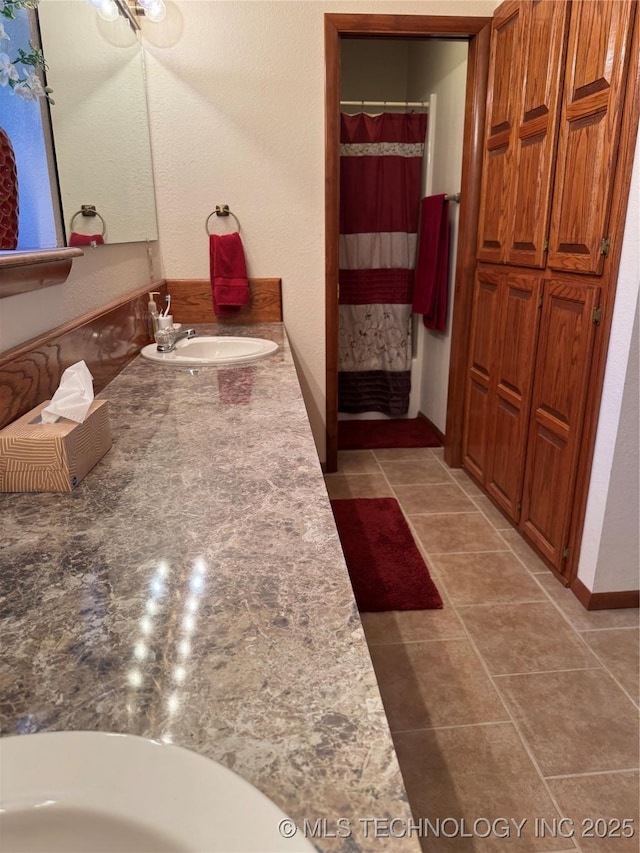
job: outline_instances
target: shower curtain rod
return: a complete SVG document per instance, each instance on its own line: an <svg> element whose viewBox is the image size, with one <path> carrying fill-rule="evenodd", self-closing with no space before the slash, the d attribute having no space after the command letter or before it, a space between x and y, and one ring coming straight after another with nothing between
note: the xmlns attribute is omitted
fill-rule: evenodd
<svg viewBox="0 0 640 853"><path fill-rule="evenodd" d="M429 103L428 101L381 101L345 100L340 102L340 106L355 106L394 107L422 107L428 109Z"/></svg>

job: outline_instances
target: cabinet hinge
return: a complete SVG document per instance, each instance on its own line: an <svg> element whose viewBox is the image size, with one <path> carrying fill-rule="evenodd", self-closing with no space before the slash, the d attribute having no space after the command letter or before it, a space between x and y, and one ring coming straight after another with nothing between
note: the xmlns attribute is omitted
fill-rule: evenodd
<svg viewBox="0 0 640 853"><path fill-rule="evenodd" d="M593 308L592 321L595 325L600 325L602 314L602 310L601 306Z"/></svg>
<svg viewBox="0 0 640 853"><path fill-rule="evenodd" d="M570 549L568 545L564 547L562 554L563 560L569 559L568 558L570 553Z"/></svg>
<svg viewBox="0 0 640 853"><path fill-rule="evenodd" d="M538 309L542 308L543 302L543 297L542 293L539 293L537 303L537 307Z"/></svg>
<svg viewBox="0 0 640 853"><path fill-rule="evenodd" d="M611 239L609 235L601 240L600 249L600 255L608 256L610 251L610 247Z"/></svg>
<svg viewBox="0 0 640 853"><path fill-rule="evenodd" d="M543 246L543 250L544 252L548 252L549 248L549 239L548 237L544 239Z"/></svg>
<svg viewBox="0 0 640 853"><path fill-rule="evenodd" d="M518 512L520 512L522 508L522 502L518 500L516 508Z"/></svg>

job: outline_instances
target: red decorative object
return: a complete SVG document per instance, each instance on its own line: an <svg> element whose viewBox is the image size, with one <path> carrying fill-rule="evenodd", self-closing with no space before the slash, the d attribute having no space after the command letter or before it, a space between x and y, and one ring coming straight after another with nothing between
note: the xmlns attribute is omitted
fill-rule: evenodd
<svg viewBox="0 0 640 853"><path fill-rule="evenodd" d="M412 536L410 529L396 500L391 498L331 500L331 504L359 612L376 612L409 610L442 609L443 602Z"/></svg>
<svg viewBox="0 0 640 853"><path fill-rule="evenodd" d="M18 179L14 151L8 136L2 128L0 128L0 249L16 249L18 241L18 216L19 212L18 199Z"/></svg>
<svg viewBox="0 0 640 853"><path fill-rule="evenodd" d="M441 441L433 431L425 418L413 418L409 419L373 420L340 420L338 426L338 450L357 449L403 448L422 447L441 447Z"/></svg>

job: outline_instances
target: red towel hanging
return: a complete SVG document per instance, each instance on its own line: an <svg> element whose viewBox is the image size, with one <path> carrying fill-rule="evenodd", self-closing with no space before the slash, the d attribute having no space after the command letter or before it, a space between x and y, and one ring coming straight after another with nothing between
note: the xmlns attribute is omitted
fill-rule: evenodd
<svg viewBox="0 0 640 853"><path fill-rule="evenodd" d="M423 315L423 321L426 328L443 331L446 325L448 294L449 260L449 205L444 194L424 198L421 203L421 219L419 236L418 255L414 282L413 311Z"/></svg>
<svg viewBox="0 0 640 853"><path fill-rule="evenodd" d="M71 232L68 243L69 247L89 246L99 244L104 244L104 240L101 234L88 235L75 232Z"/></svg>
<svg viewBox="0 0 640 853"><path fill-rule="evenodd" d="M228 316L238 313L241 307L250 302L250 293L244 251L240 235L236 232L225 235L210 235L210 272L214 313L218 316Z"/></svg>

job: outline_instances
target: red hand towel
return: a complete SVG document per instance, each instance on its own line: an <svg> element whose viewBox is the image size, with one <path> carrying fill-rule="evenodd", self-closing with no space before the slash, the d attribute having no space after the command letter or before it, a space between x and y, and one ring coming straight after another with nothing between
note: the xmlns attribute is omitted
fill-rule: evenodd
<svg viewBox="0 0 640 853"><path fill-rule="evenodd" d="M71 247L88 246L94 244L104 244L104 240L102 234L91 235L87 235L76 232L71 232L69 239L69 246Z"/></svg>
<svg viewBox="0 0 640 853"><path fill-rule="evenodd" d="M424 198L421 203L421 219L417 262L414 283L413 308L414 313L423 314L423 322L426 328L441 331L445 330L448 298L449 252L449 205L443 194Z"/></svg>
<svg viewBox="0 0 640 853"><path fill-rule="evenodd" d="M227 235L210 235L210 269L212 289L213 306L216 316L228 316L238 313L241 307L250 302L250 293L244 251L239 234L235 232Z"/></svg>

